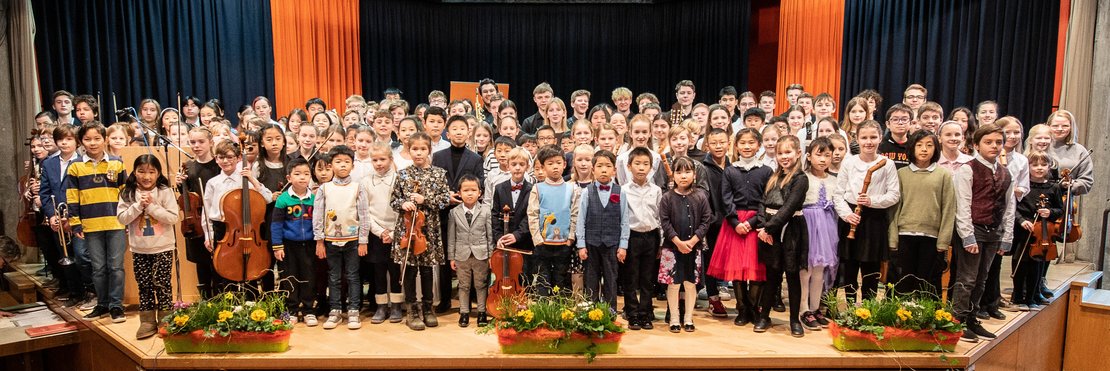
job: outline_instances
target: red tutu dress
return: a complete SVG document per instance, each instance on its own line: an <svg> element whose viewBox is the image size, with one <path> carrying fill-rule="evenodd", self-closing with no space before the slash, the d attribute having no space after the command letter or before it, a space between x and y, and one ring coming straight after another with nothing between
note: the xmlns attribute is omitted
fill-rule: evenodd
<svg viewBox="0 0 1110 371"><path fill-rule="evenodd" d="M724 281L764 281L766 277L766 267L758 260L758 232L754 230L743 235L739 234L725 221L721 226L707 274ZM748 220L757 214L755 210L740 210L736 212L740 223Z"/></svg>

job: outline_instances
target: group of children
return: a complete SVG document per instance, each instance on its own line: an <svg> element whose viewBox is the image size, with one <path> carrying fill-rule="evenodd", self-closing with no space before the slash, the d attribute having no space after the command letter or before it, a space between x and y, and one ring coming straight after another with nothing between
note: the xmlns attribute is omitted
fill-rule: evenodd
<svg viewBox="0 0 1110 371"><path fill-rule="evenodd" d="M781 283L786 281L791 335L828 326L822 297L842 286L849 301L876 296L883 263L894 294L940 296L946 253L953 246L953 313L970 327L963 339L994 338L977 319L999 317L998 252L1016 253L1013 310L1036 310L1042 301L1045 264L1026 256L1024 238L1036 221L1063 216L1057 168L1072 170L1071 194L1082 195L1092 186L1091 163L1074 137L1075 117L1062 110L1032 128L1023 154L1021 123L1014 117L997 118L997 103L983 102L975 111L957 108L945 123L941 106L925 100L925 87L910 85L902 102L879 114L881 97L869 90L847 102L843 121L833 119L836 104L828 93L813 97L797 84L786 89L791 106L776 117L773 92L737 94L731 86L721 90L719 105L694 104L694 83L682 80L674 90L680 109L663 113L653 93L638 96L639 114L631 113L631 92L621 87L613 91L614 107L603 103L588 109L589 92L575 91L570 111L545 82L533 91L539 112L518 124L516 105L491 89L481 90L481 105L447 100L439 91L412 112L394 90L378 105L352 95L341 120L317 98L278 121L271 118L268 100L261 97L242 110L237 131L222 134L222 108L213 100L163 126L166 111L151 121L164 136L130 129L147 123L100 125L94 100L56 92L53 112L45 112L32 148L45 175L34 196L51 228L74 232L73 249L80 269L59 269L73 305L91 285L97 299L86 319L107 315L122 322L123 252L130 245L140 288L140 338L154 334L157 311L169 309L173 230L180 217L171 183L203 197L203 233L186 237L186 257L197 265L198 290L209 297L228 284L212 270L211 253L227 230L220 198L249 184L269 203L264 228L279 274L262 278L262 290L272 290L279 278L290 293L286 308L309 327L318 325L317 313L327 307L322 327L359 329L364 282L373 294L371 323L403 322L414 331L439 325L436 315L450 309L452 275L458 278L459 326L469 326L473 292L478 326L488 323L486 296L490 278L489 257L498 247L528 251L521 282L540 296L579 292L617 312L617 294L624 293L623 312L631 330L653 329L653 297L665 292L669 331L691 333L698 292L704 288L712 316L726 316L727 285L735 292L736 325L764 332L771 328L770 311L784 311ZM189 147L195 158L170 175L153 155L138 156L129 174L116 152L121 145L161 141ZM57 215L56 204L68 204L68 215ZM68 117L76 99L79 122ZM1040 194L1049 195L1047 207L1038 204Z"/></svg>

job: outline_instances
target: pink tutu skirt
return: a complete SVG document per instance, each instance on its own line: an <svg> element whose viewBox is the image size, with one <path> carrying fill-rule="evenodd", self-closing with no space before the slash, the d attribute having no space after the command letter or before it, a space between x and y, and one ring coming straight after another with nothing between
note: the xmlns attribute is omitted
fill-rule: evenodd
<svg viewBox="0 0 1110 371"><path fill-rule="evenodd" d="M758 239L756 230L743 235L737 234L734 228L730 227L729 223L724 222L721 227L709 267L707 269L707 274L725 281L764 281L766 277L766 268L758 259ZM740 222L744 222L756 215L756 210L741 210L736 212Z"/></svg>

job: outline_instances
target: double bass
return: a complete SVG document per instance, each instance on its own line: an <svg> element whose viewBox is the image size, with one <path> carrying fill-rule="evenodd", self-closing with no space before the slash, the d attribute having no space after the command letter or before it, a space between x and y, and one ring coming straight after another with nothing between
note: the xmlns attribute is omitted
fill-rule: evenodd
<svg viewBox="0 0 1110 371"><path fill-rule="evenodd" d="M221 197L220 204L227 227L225 235L218 243L213 255L213 267L219 275L229 280L240 282L255 280L263 276L271 268L271 258L267 251L267 241L261 236L260 227L265 220L266 202L260 192L250 188L248 177L243 177L241 190L230 191ZM244 147L250 144L246 135L240 133L240 141ZM240 156L242 156L242 147L240 147Z"/></svg>
<svg viewBox="0 0 1110 371"><path fill-rule="evenodd" d="M523 254L531 255L531 252L517 250L502 246L495 249L489 259L489 265L497 280L490 287L486 302L486 307L489 314L495 317L501 317L505 310L502 306L505 298L519 297L524 291L519 278L523 271ZM502 207L502 220L506 234L512 233L509 227L512 211L508 204Z"/></svg>

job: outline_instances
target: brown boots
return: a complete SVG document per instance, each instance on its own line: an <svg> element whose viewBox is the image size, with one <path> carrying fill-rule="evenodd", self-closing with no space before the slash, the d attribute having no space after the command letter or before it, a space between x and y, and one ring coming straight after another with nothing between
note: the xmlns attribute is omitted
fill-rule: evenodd
<svg viewBox="0 0 1110 371"><path fill-rule="evenodd" d="M145 339L150 337L157 333L158 325L157 311L140 311L139 313L140 325L136 334L137 339Z"/></svg>

